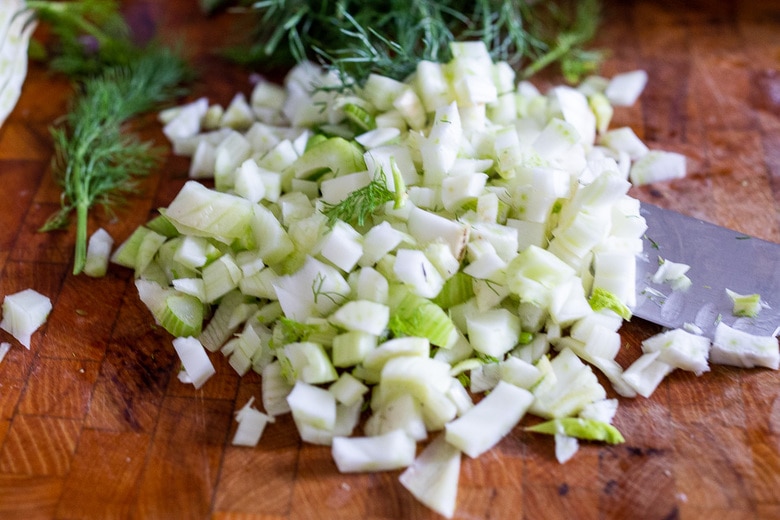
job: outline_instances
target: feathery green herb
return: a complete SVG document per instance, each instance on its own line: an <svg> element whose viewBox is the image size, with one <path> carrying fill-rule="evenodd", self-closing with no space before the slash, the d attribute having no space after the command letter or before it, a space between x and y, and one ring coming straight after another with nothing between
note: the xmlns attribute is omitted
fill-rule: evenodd
<svg viewBox="0 0 780 520"><path fill-rule="evenodd" d="M564 0L540 2L528 0L432 0L373 2L358 0L321 1L287 0L245 0L237 2L256 15L248 45L239 45L231 55L235 59L248 63L268 65L270 58L288 64L306 59L319 61L338 72L345 81L355 81L360 85L371 72L402 79L412 73L420 59L446 63L451 57L449 43L462 40L480 40L486 43L494 59L508 62L529 76L554 63L560 63L566 79L572 80L595 69L600 58L599 53L584 50L583 46L593 37L599 22L600 4L598 0Z"/></svg>
<svg viewBox="0 0 780 520"><path fill-rule="evenodd" d="M34 40L31 49L31 56L46 61L51 69L76 78L99 74L106 66L127 65L143 51L131 40L131 32L119 9L119 3L114 0L79 0L65 1L43 0L27 0L26 5L37 20L46 25L49 30L49 36L43 40Z"/></svg>
<svg viewBox="0 0 780 520"><path fill-rule="evenodd" d="M124 128L130 119L181 93L181 83L190 74L184 61L169 49L161 48L146 51L130 64L108 68L101 74L85 79L80 85L62 125L51 129L55 147L53 166L54 173L62 187L61 209L51 216L40 231L49 231L66 227L71 213L75 210L77 215L74 274L82 272L86 256L88 210L97 203L108 209L136 186L135 178L148 174L157 162L159 155L149 142L142 142L138 137Z"/></svg>
<svg viewBox="0 0 780 520"><path fill-rule="evenodd" d="M322 212L328 219L328 224L331 228L338 220L348 223L356 223L358 227L363 227L367 219L381 207L388 202L393 201L396 209L402 207L406 198L406 187L400 171L395 161L391 159L392 176L394 183L395 191L389 189L384 171L380 170L376 177L365 186L353 191L343 200L337 204L324 203Z"/></svg>

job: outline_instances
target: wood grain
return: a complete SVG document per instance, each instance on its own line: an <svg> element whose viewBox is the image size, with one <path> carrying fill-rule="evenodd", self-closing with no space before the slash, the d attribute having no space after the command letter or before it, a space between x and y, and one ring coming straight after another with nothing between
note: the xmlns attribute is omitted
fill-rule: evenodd
<svg viewBox="0 0 780 520"><path fill-rule="evenodd" d="M0 297L30 287L51 297L55 308L27 351L16 343L0 366L0 519L117 519L200 518L269 520L343 518L390 519L436 518L400 486L397 472L366 475L339 475L327 448L301 444L289 416L268 427L258 448L231 447L235 412L251 396L260 396L260 379L255 373L239 379L219 354L212 357L218 372L199 392L179 382L170 337L156 327L135 292L130 273L113 265L106 277L97 280L69 275L74 231L42 234L36 230L57 206L59 194L48 167L52 149L47 127L65 111L70 91L67 82L33 65L18 106L0 132ZM664 519L669 518L780 518L780 373L717 367L700 377L676 370L649 399L622 399L615 423L628 440L621 446L584 445L575 458L562 466L555 461L552 442L517 429L481 459L464 458L456 518ZM616 110L613 126L629 125L652 148L679 151L689 157L687 178L632 190L638 198L780 243L780 5L775 1L681 2L637 0L605 3L605 19L595 45L611 50L602 72L607 76L641 67L649 72L648 88L635 106ZM127 13L135 25L183 39L202 76L192 93L225 105L236 91L249 92L249 73L223 63L209 51L230 38L231 16L201 17L193 0L127 0ZM170 201L187 178L187 160L171 156L114 217L95 211L89 229L104 227L119 241ZM659 329L636 319L621 330L625 346L618 359L625 365L638 355L639 343ZM151 116L140 123L145 136L164 142L158 125Z"/></svg>

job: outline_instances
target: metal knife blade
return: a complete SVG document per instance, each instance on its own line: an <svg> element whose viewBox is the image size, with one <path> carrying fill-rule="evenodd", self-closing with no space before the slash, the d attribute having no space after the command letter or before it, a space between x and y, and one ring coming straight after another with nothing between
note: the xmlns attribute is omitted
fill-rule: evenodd
<svg viewBox="0 0 780 520"><path fill-rule="evenodd" d="M642 202L641 214L646 220L648 228L645 234L643 254L637 257L636 292L637 302L632 312L635 316L669 328L681 328L688 322L700 327L705 335L711 338L719 321L752 334L768 336L776 332L780 324L780 244L753 237L663 208ZM693 281L689 289L673 291L668 284L653 284L651 279L657 270L659 258L689 265L687 276ZM741 294L759 294L766 305L754 318L737 317L733 315L733 303L725 289Z"/></svg>

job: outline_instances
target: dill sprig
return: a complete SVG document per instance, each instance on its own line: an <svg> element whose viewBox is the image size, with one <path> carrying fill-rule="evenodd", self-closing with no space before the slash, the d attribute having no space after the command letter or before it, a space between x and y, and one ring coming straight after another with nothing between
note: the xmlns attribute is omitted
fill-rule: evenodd
<svg viewBox="0 0 780 520"><path fill-rule="evenodd" d="M331 228L338 220L348 223L356 223L358 227L363 227L368 218L387 202L394 201L394 208L398 209L404 205L407 197L406 185L401 172L393 158L390 159L390 166L392 175L394 190L388 188L386 175L381 167L375 177L365 186L353 191L342 201L336 204L324 203L321 211L328 218L328 224Z"/></svg>
<svg viewBox="0 0 780 520"><path fill-rule="evenodd" d="M322 213L327 217L330 228L339 220L348 223L355 223L360 227L364 226L368 218L376 212L378 208L395 199L395 193L388 188L383 175L379 175L368 184L352 192L343 200L337 204L323 203Z"/></svg>
<svg viewBox="0 0 780 520"><path fill-rule="evenodd" d="M360 84L373 72L402 80L412 73L420 59L446 63L451 59L450 42L462 40L480 40L485 42L494 60L509 62L527 77L554 63L560 63L568 80L593 70L600 57L598 53L583 50L583 46L592 38L599 23L600 6L598 0L563 0L544 2L528 0L430 0L374 2L359 0L318 1L304 0L244 0L238 2L258 17L248 45L242 45L231 56L247 63L268 63L269 58L286 58L289 63L310 60L319 61L338 72L342 78Z"/></svg>
<svg viewBox="0 0 780 520"><path fill-rule="evenodd" d="M55 148L53 171L62 189L60 210L49 218L39 231L49 231L66 227L72 212L76 211L77 219L75 251L73 274L82 272L86 258L88 210L97 203L108 209L120 201L124 195L134 190L137 178L148 174L161 157L149 142L142 142L137 135L125 130L126 123L132 118L181 93L181 85L190 73L184 61L168 48L148 49L129 64L107 68L100 74L86 79L80 84L72 102L72 106L62 125L51 128Z"/></svg>

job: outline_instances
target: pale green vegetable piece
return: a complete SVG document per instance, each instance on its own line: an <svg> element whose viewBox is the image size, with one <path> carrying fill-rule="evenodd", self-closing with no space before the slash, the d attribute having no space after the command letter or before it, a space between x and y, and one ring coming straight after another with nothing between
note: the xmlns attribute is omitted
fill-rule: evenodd
<svg viewBox="0 0 780 520"><path fill-rule="evenodd" d="M463 415L445 426L445 437L448 442L473 458L477 457L497 444L522 418L533 400L533 395L526 390L501 380L491 392Z"/></svg>
<svg viewBox="0 0 780 520"><path fill-rule="evenodd" d="M780 353L777 336L758 336L739 330L724 323L720 322L716 328L710 355L710 362L716 364L723 364L747 368L754 367L764 367L776 370L780 367Z"/></svg>
<svg viewBox="0 0 780 520"><path fill-rule="evenodd" d="M186 375L186 379L197 389L201 388L209 378L216 373L214 367L209 358L205 349L198 339L194 337L178 337L173 340L174 348L183 366L183 371Z"/></svg>
<svg viewBox="0 0 780 520"><path fill-rule="evenodd" d="M52 304L49 298L33 289L26 289L19 292L5 296L3 303L3 316L0 322L0 328L8 332L24 346L29 350L32 334L45 323L52 308Z"/></svg>
<svg viewBox="0 0 780 520"><path fill-rule="evenodd" d="M92 277L102 277L106 274L113 244L113 238L102 227L91 235L88 243L86 259L84 269L85 274Z"/></svg>
<svg viewBox="0 0 780 520"><path fill-rule="evenodd" d="M452 518L455 512L461 461L461 452L454 446L447 442L443 435L439 435L427 446L414 461L399 477L400 483L415 496L418 500L437 513L447 518Z"/></svg>
<svg viewBox="0 0 780 520"><path fill-rule="evenodd" d="M399 429L380 435L369 437L334 437L332 445L332 455L338 469L341 473L387 471L406 467L413 463L416 452L416 442L403 431Z"/></svg>
<svg viewBox="0 0 780 520"><path fill-rule="evenodd" d="M526 430L538 433L543 433L553 435L562 434L584 440L595 441L602 441L611 444L617 444L625 442L624 438L617 428L607 423L595 420L576 417L555 418L526 428Z"/></svg>
<svg viewBox="0 0 780 520"><path fill-rule="evenodd" d="M734 316L755 318L764 306L760 294L740 294L729 289L725 289L727 294L733 303L733 311Z"/></svg>

